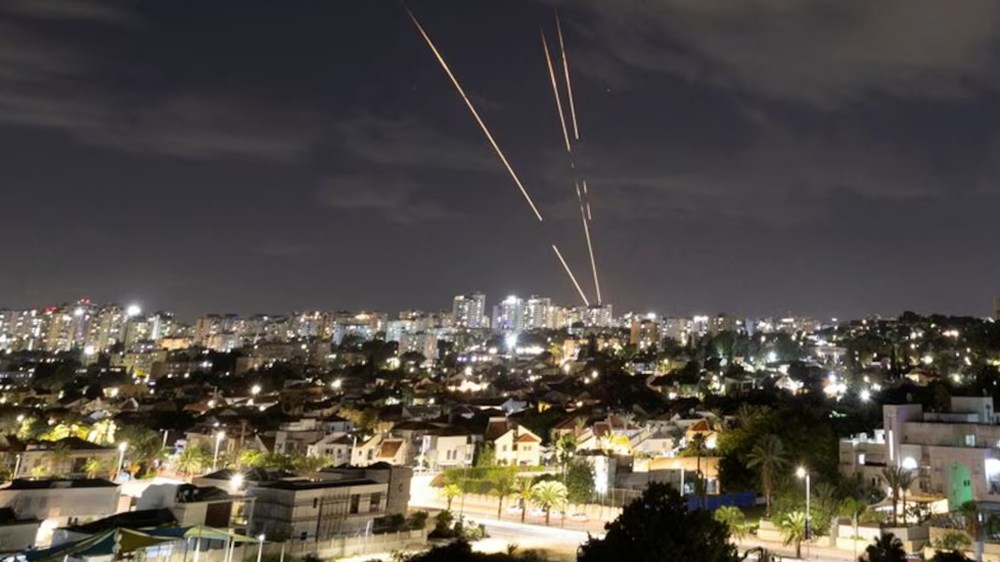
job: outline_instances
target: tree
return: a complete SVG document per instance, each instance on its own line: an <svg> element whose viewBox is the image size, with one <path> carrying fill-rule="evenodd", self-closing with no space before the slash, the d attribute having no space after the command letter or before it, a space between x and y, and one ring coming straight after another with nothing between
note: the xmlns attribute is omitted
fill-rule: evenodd
<svg viewBox="0 0 1000 562"><path fill-rule="evenodd" d="M144 467L148 470L152 470L154 463L165 455L165 451L163 447L163 439L160 433L145 427L132 425L123 427L118 434L119 440L129 443L127 451L130 459Z"/></svg>
<svg viewBox="0 0 1000 562"><path fill-rule="evenodd" d="M491 478L493 486L491 493L498 498L497 519L501 518L503 504L504 500L514 492L516 475L513 471L505 468L501 468L494 471Z"/></svg>
<svg viewBox="0 0 1000 562"><path fill-rule="evenodd" d="M450 512L452 507L453 500L457 497L463 494L463 490L460 485L454 483L448 484L443 487L441 493L445 497L447 504L446 510Z"/></svg>
<svg viewBox="0 0 1000 562"><path fill-rule="evenodd" d="M737 562L739 558L736 547L729 542L729 532L726 524L715 520L710 512L703 510L689 511L683 498L669 485L661 483L651 483L640 498L626 506L620 516L614 521L606 525L606 534L603 539L591 538L579 548L578 562L616 562L622 560L633 562L660 562L666 560L673 562Z"/></svg>
<svg viewBox="0 0 1000 562"><path fill-rule="evenodd" d="M983 514L979 511L979 506L973 499L964 503L960 506L958 511L964 521L966 532L971 536L975 546L976 560L982 560L982 555L984 548L983 531L984 527L983 522Z"/></svg>
<svg viewBox="0 0 1000 562"><path fill-rule="evenodd" d="M745 515L742 510L734 506L723 506L714 511L713 519L726 525L729 531L730 535L740 541L746 534L746 520Z"/></svg>
<svg viewBox="0 0 1000 562"><path fill-rule="evenodd" d="M565 483L567 489L569 502L575 504L581 504L588 503L593 497L595 490L595 472L593 466L589 463L583 460L578 459L570 462L566 470Z"/></svg>
<svg viewBox="0 0 1000 562"><path fill-rule="evenodd" d="M188 444L177 457L175 463L175 468L184 475L191 475L201 472L207 464L211 463L211 454L200 446L193 444Z"/></svg>
<svg viewBox="0 0 1000 562"><path fill-rule="evenodd" d="M905 490L909 488L912 484L913 480L912 471L899 467L887 467L882 470L882 475L891 491L893 520L893 526L898 525L898 505L902 491L904 500L903 507L905 513Z"/></svg>
<svg viewBox="0 0 1000 562"><path fill-rule="evenodd" d="M762 437L752 448L747 460L747 467L755 468L760 472L761 487L765 497L766 512L769 516L771 511L772 501L778 473L789 465L789 461L782 442L778 437L771 433Z"/></svg>
<svg viewBox="0 0 1000 562"><path fill-rule="evenodd" d="M566 434L559 439L555 445L557 462L562 469L564 477L565 478L570 463L573 459L577 448L577 440L575 436L571 434Z"/></svg>
<svg viewBox="0 0 1000 562"><path fill-rule="evenodd" d="M801 511L796 511L785 514L781 519L779 525L786 545L795 544L796 558L801 558L801 543L807 538L806 533L807 529L805 512Z"/></svg>
<svg viewBox="0 0 1000 562"><path fill-rule="evenodd" d="M868 503L864 500L849 496L842 501L838 509L838 513L848 516L851 518L853 528L852 543L856 545L856 541L858 537L858 529L861 516L865 513L868 508ZM855 555L857 554L855 549Z"/></svg>
<svg viewBox="0 0 1000 562"><path fill-rule="evenodd" d="M861 560L868 562L905 562L906 558L906 554L902 542L891 533L888 533L878 538L870 545L866 549L865 554Z"/></svg>
<svg viewBox="0 0 1000 562"><path fill-rule="evenodd" d="M531 501L544 511L545 515L545 524L549 526L551 512L553 508L562 509L567 502L568 491L565 485L557 481L540 481L531 487Z"/></svg>
<svg viewBox="0 0 1000 562"><path fill-rule="evenodd" d="M532 497L532 485L526 478L517 478L514 483L513 488L513 494L518 500L521 511L520 518L522 523L524 522L528 504Z"/></svg>
<svg viewBox="0 0 1000 562"><path fill-rule="evenodd" d="M701 468L701 462L704 451L706 447L706 436L702 433L697 433L692 436L690 447L694 450L696 457L696 477L695 486L699 504L701 507L704 494L704 489L703 474Z"/></svg>
<svg viewBox="0 0 1000 562"><path fill-rule="evenodd" d="M86 474L87 478L94 479L103 473L108 474L108 467L97 458L91 457L86 460L83 467L84 473Z"/></svg>

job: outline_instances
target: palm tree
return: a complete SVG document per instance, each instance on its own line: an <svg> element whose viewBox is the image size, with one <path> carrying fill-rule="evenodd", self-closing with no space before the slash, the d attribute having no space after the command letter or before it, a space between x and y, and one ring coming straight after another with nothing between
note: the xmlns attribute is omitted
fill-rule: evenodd
<svg viewBox="0 0 1000 562"><path fill-rule="evenodd" d="M557 461L562 468L563 480L566 478L566 471L570 461L572 460L577 448L577 440L575 436L568 434L565 435L556 442L556 453Z"/></svg>
<svg viewBox="0 0 1000 562"><path fill-rule="evenodd" d="M906 491L912 484L913 480L913 476L910 470L899 467L887 467L882 470L882 475L890 489L893 504L892 508L893 518L893 526L898 525L898 505L902 491L904 516L904 524L905 522L905 495Z"/></svg>
<svg viewBox="0 0 1000 562"><path fill-rule="evenodd" d="M446 511L451 511L453 500L463 493L462 487L455 483L444 486L441 493L445 497L447 504Z"/></svg>
<svg viewBox="0 0 1000 562"><path fill-rule="evenodd" d="M779 438L771 433L762 437L751 450L747 459L747 466L751 468L757 468L760 473L762 491L765 496L766 514L770 515L773 495L778 473L788 466L789 462L783 444Z"/></svg>
<svg viewBox="0 0 1000 562"><path fill-rule="evenodd" d="M178 456L176 460L176 469L183 474L188 475L201 472L206 465L210 462L211 455L201 447L196 445L187 445Z"/></svg>
<svg viewBox="0 0 1000 562"><path fill-rule="evenodd" d="M512 493L514 497L518 500L521 511L521 522L524 522L527 509L528 503L532 498L532 487L529 481L524 478L516 478L513 484Z"/></svg>
<svg viewBox="0 0 1000 562"><path fill-rule="evenodd" d="M119 434L120 439L128 443L128 454L133 461L148 471L152 470L155 462L165 456L166 451L163 446L163 439L160 433L145 427L137 426L125 426Z"/></svg>
<svg viewBox="0 0 1000 562"><path fill-rule="evenodd" d="M729 530L730 535L737 540L742 540L746 534L746 525L745 516L742 510L734 506L723 506L714 511L713 518L717 521L726 525Z"/></svg>
<svg viewBox="0 0 1000 562"><path fill-rule="evenodd" d="M786 545L794 543L796 552L796 558L801 559L801 544L806 538L806 514L802 511L795 511L787 514L781 519L780 524L781 531Z"/></svg>
<svg viewBox="0 0 1000 562"><path fill-rule="evenodd" d="M97 458L91 457L86 460L83 466L83 470L87 477L87 478L94 479L98 477L102 473L108 472L106 465Z"/></svg>
<svg viewBox="0 0 1000 562"><path fill-rule="evenodd" d="M552 508L562 508L566 505L568 497L568 491L565 485L557 481L550 480L536 483L531 489L531 497L532 501L545 512L545 524L548 526L550 522L550 516Z"/></svg>
<svg viewBox="0 0 1000 562"><path fill-rule="evenodd" d="M906 554L902 542L891 533L888 533L878 538L870 545L866 548L865 555L867 562L905 562L906 558Z"/></svg>
<svg viewBox="0 0 1000 562"><path fill-rule="evenodd" d="M858 530L860 517L868 509L868 503L861 499L849 496L842 501L838 509L839 513L851 517L853 529L852 542L856 547L856 543L858 536ZM855 549L855 558L857 553Z"/></svg>
<svg viewBox="0 0 1000 562"><path fill-rule="evenodd" d="M983 515L979 509L979 505L973 499L962 504L959 508L958 512L964 521L966 531L973 539L975 547L976 560L982 560L982 555L984 547L983 532Z"/></svg>
<svg viewBox="0 0 1000 562"><path fill-rule="evenodd" d="M493 480L493 486L491 493L498 498L497 519L501 519L502 510L502 506L504 499L512 494L514 490L516 476L510 470L501 470L495 473Z"/></svg>

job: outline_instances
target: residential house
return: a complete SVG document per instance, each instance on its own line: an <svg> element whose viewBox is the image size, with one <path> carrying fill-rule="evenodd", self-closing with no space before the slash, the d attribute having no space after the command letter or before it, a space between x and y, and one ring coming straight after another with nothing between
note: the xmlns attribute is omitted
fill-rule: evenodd
<svg viewBox="0 0 1000 562"><path fill-rule="evenodd" d="M42 440L38 441L30 441L24 444L24 450L20 453L21 459L16 477L23 476L45 477L50 476L68 477L85 476L85 467L89 459L95 459L104 467L114 467L117 462L118 452L116 448L101 446L77 437L69 437L53 441Z"/></svg>
<svg viewBox="0 0 1000 562"><path fill-rule="evenodd" d="M215 486L197 486L189 484L153 484L146 488L136 503L136 510L148 510L162 508L169 509L180 526L203 525L222 528L230 527L233 510L233 497L223 489Z"/></svg>
<svg viewBox="0 0 1000 562"><path fill-rule="evenodd" d="M487 425L484 440L493 446L496 462L501 465L520 466L537 466L541 464L542 442L541 438L526 428L505 417L491 417Z"/></svg>
<svg viewBox="0 0 1000 562"><path fill-rule="evenodd" d="M411 481L413 474L413 469L409 467L392 465L385 463L378 463L362 467L343 466L325 468L317 474L317 478L328 478L346 480L364 478L387 485L387 496L385 509L386 515L405 514L409 505Z"/></svg>
<svg viewBox="0 0 1000 562"><path fill-rule="evenodd" d="M306 450L306 455L314 457L326 457L335 465L350 463L355 440L355 438L345 433L333 433L308 446Z"/></svg>
<svg viewBox="0 0 1000 562"><path fill-rule="evenodd" d="M101 479L52 479L34 480L16 479L0 488L0 507L12 508L17 518L22 520L33 519L42 521L35 541L37 546L47 545L55 528L69 524L103 517L117 512L119 496L119 486L107 480Z"/></svg>
<svg viewBox="0 0 1000 562"><path fill-rule="evenodd" d="M949 412L925 412L921 404L883 405L883 428L872 435L861 435L841 440L839 445L841 473L848 476L859 475L871 484L886 485L880 473L886 467L898 467L912 471L917 480L910 492L915 496L923 496L925 500L947 499L948 509L954 510L968 501L987 502L1000 502L1000 418L995 411L992 397L951 397Z"/></svg>
<svg viewBox="0 0 1000 562"><path fill-rule="evenodd" d="M383 462L392 465L408 465L411 461L411 445L407 440L399 437L393 437L386 434L378 434L363 443L357 444L352 453L352 465L363 466Z"/></svg>
<svg viewBox="0 0 1000 562"><path fill-rule="evenodd" d="M298 540L325 540L332 537L360 533L372 527L374 519L386 516L388 484L376 482L367 478L349 479L283 480L255 485L248 489L248 494L254 498L255 506L249 529L251 535L263 534L273 538L290 538Z"/></svg>

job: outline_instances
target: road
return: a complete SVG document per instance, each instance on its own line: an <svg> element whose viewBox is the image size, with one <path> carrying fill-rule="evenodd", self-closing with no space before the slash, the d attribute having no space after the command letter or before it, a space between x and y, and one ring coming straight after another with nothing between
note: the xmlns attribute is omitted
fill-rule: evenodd
<svg viewBox="0 0 1000 562"><path fill-rule="evenodd" d="M475 523L485 525L489 538L474 543L473 549L484 552L506 552L508 544L517 544L520 550L538 549L546 551L553 559L561 561L575 561L577 548L588 540L588 535L602 537L604 533L604 521L579 522L553 517L550 526L546 527L540 518L529 515L524 524L520 523L520 516L504 512L498 521L495 507L474 504L470 502L463 504L459 498L453 502L452 511L457 515L461 515ZM803 559L818 562L852 562L857 559L849 553L838 549L803 545ZM438 496L436 490L419 489L411 497L410 508L435 512L445 509L447 503ZM753 536L737 543L741 551L756 547L762 547L789 560L794 560L794 547L778 543L759 541Z"/></svg>

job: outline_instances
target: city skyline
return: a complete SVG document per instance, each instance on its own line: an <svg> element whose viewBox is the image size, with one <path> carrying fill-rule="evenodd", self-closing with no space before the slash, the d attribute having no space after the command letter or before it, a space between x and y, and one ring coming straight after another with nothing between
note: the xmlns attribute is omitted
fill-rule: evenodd
<svg viewBox="0 0 1000 562"><path fill-rule="evenodd" d="M552 44L553 7L559 7L572 71L581 138L575 162L590 180L594 217L592 232L604 299L622 310L729 310L752 316L788 311L820 317L858 317L914 311L986 316L999 289L1000 265L988 259L993 250L997 137L992 124L1000 114L994 5L977 2L958 12L934 2L891 2L877 9L862 2L821 2L792 8L771 0L744 6L667 0L661 3L540 0L475 3L421 0L409 6L440 48L547 220L539 226L400 4L391 2L290 3L279 9L264 1L138 5L110 1L15 0L0 6L0 24L9 54L0 60L0 145L4 151L5 261L9 274L0 277L0 306L34 306L80 298L148 302L188 318L206 310L399 309L446 303L456 287L477 287L489 294L543 294L568 304L579 298L549 248L556 242L589 296L593 287L538 29L544 26Z"/></svg>

